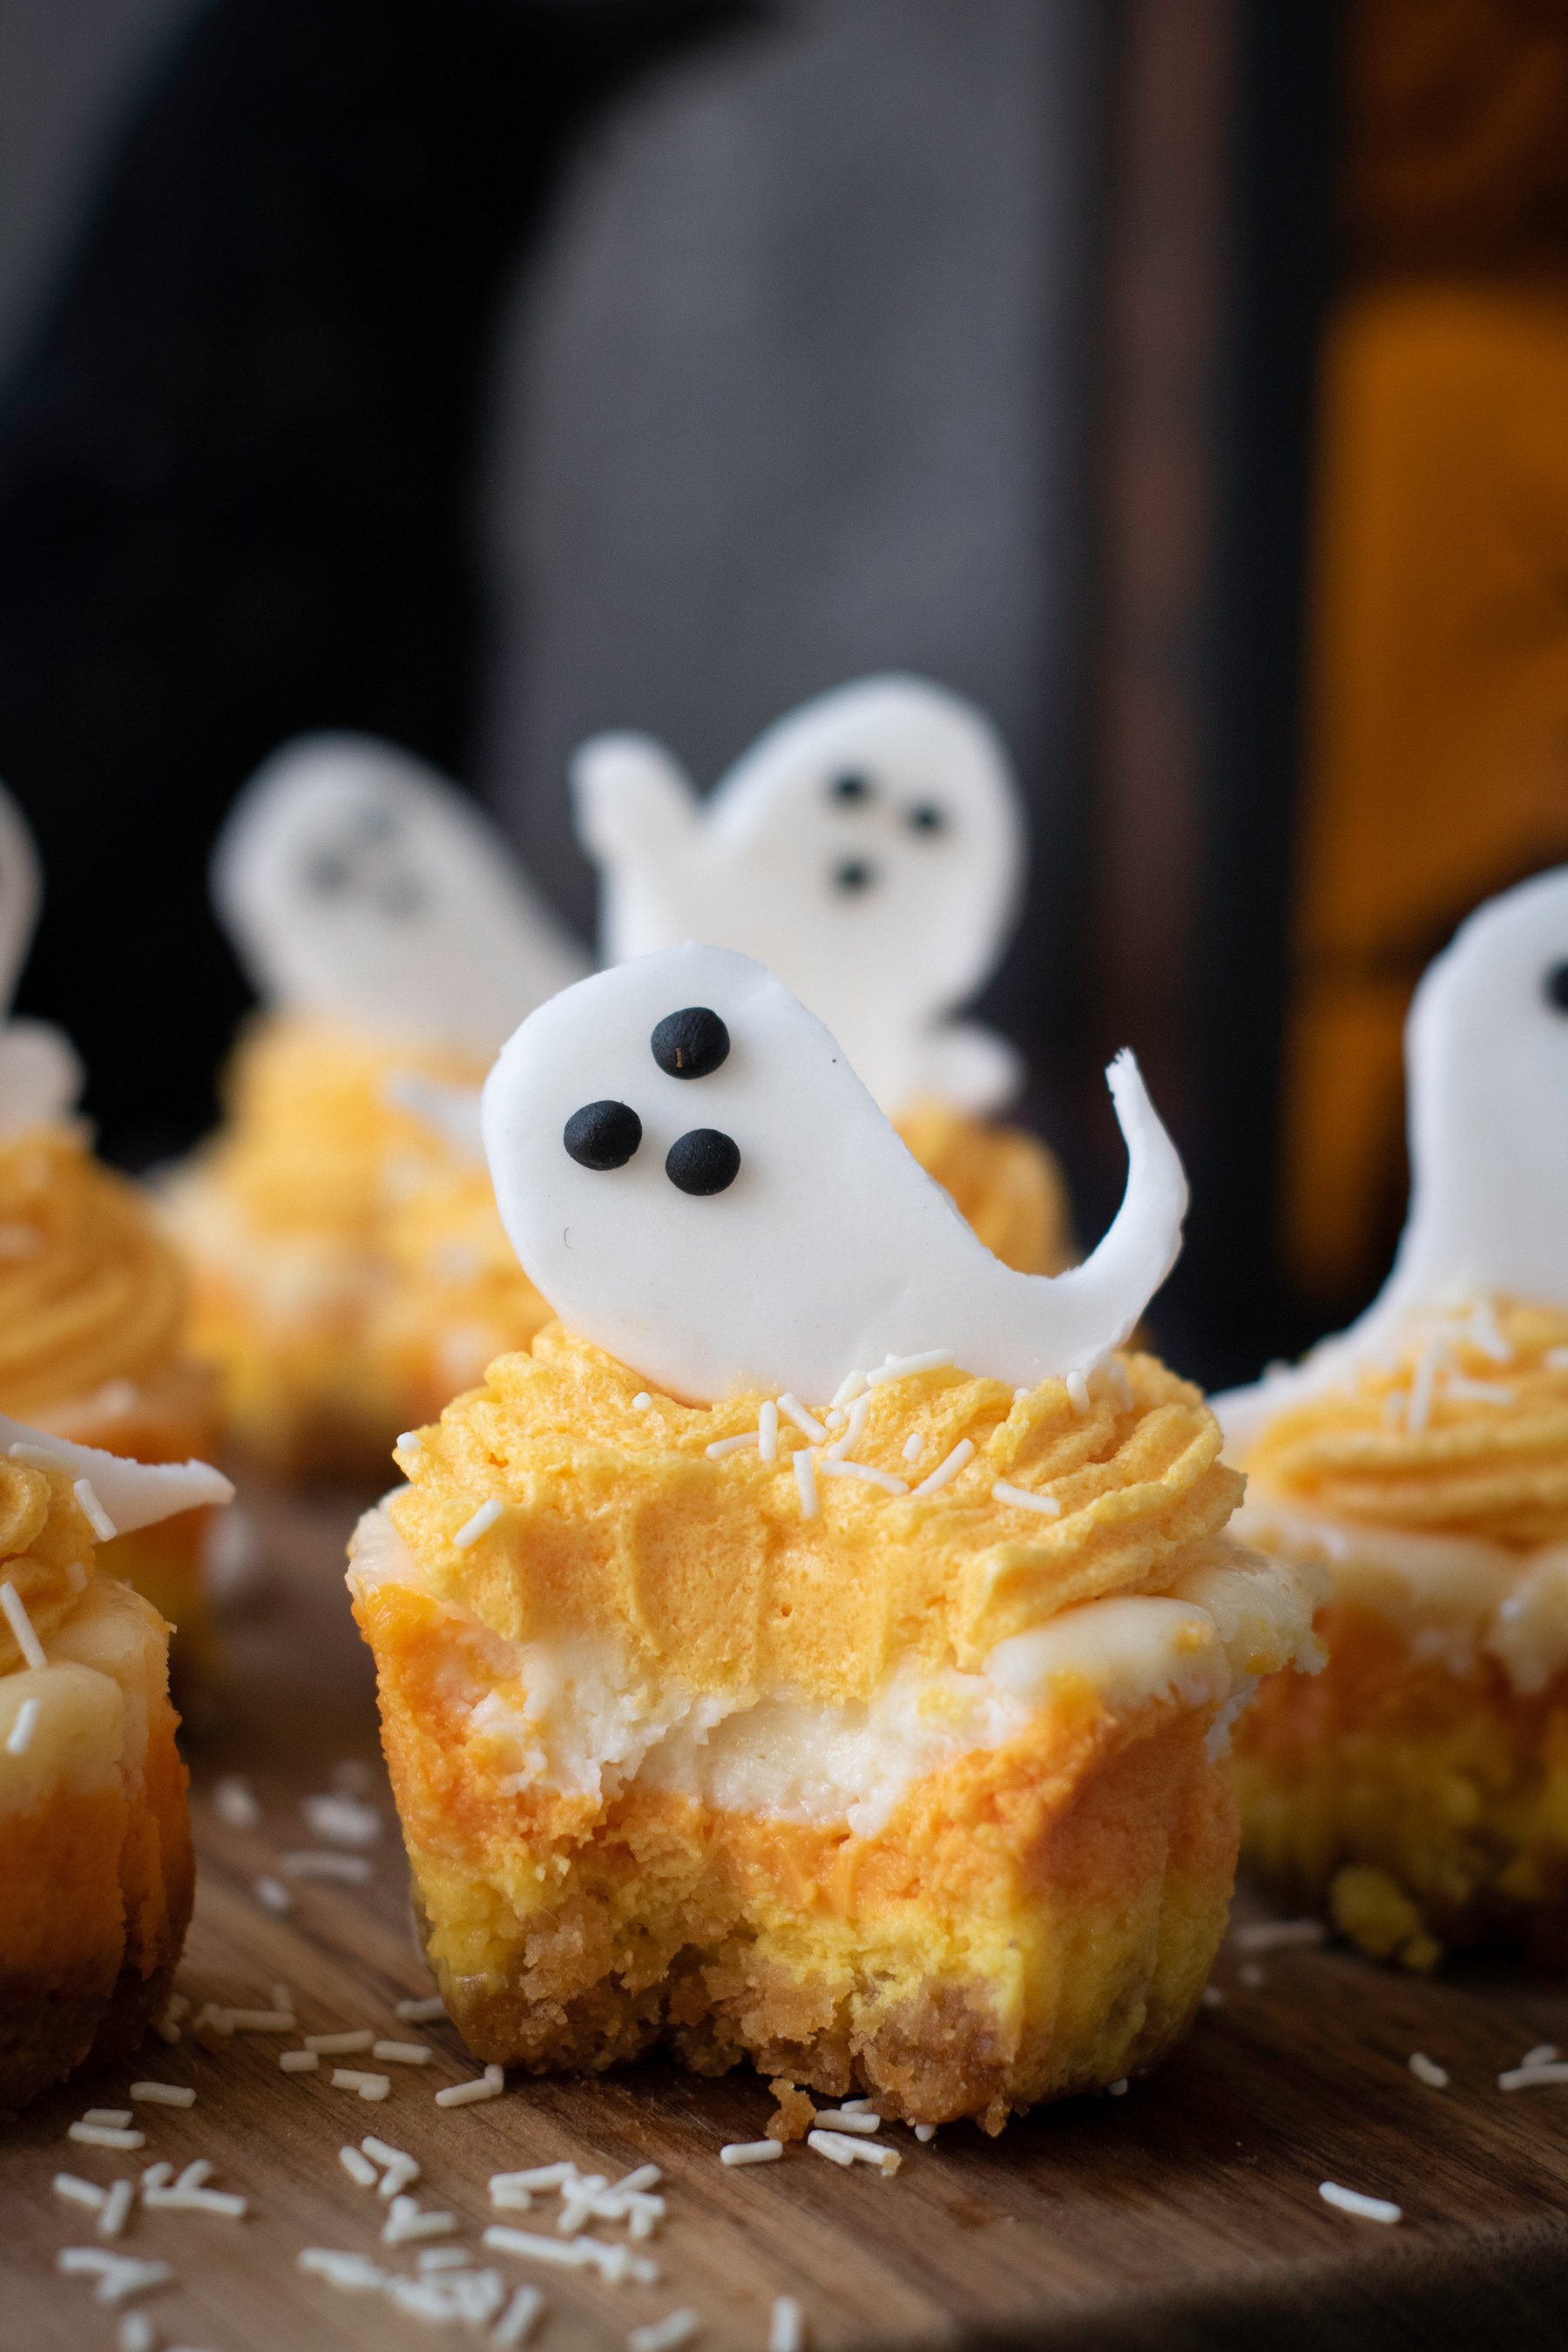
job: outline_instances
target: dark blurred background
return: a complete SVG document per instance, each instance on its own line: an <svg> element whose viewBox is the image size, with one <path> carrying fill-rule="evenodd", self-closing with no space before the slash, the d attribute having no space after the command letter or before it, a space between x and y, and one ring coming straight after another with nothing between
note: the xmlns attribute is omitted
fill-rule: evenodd
<svg viewBox="0 0 1568 2352"><path fill-rule="evenodd" d="M1568 6L1556 0L1346 0L1338 7L1175 0L9 0L0 14L0 769L39 833L50 896L19 1002L76 1036L105 1151L136 1168L184 1149L214 1117L213 1082L246 993L205 904L206 853L233 793L278 741L314 726L368 729L419 751L482 794L584 934L593 887L568 830L563 761L582 734L619 724L659 733L705 783L791 703L875 666L921 669L985 703L1010 741L1030 804L1035 852L1026 919L986 1004L1036 1074L1024 1113L1062 1152L1090 1239L1121 1190L1121 1151L1099 1072L1117 1044L1137 1046L1194 1180L1189 1247L1156 1316L1168 1353L1207 1381L1243 1377L1347 1318L1384 1271L1404 1204L1398 1029L1413 981L1475 898L1568 853Z"/></svg>

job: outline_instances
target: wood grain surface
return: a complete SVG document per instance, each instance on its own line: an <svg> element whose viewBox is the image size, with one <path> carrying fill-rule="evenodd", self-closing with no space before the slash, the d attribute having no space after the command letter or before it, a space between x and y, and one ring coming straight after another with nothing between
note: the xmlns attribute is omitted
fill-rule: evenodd
<svg viewBox="0 0 1568 2352"><path fill-rule="evenodd" d="M1499 1966L1426 1984L1381 1970L1339 1948L1281 1950L1250 1961L1229 1943L1215 1972L1220 1997L1171 2062L1122 2097L1069 2102L1013 2123L996 2142L955 2125L927 2147L889 2126L905 2161L896 2178L837 2169L797 2145L765 2168L722 2168L720 2146L760 2136L773 2101L749 2072L706 2083L661 2062L595 2082L513 2076L500 2100L438 2109L433 2092L476 2073L449 2025L399 2026L395 2002L430 1990L409 1924L405 1870L378 1757L371 1669L348 1615L341 1574L351 1502L302 1505L251 1495L268 1563L267 1592L226 1628L227 1664L187 1738L201 1874L181 1986L196 2001L265 2006L275 1979L291 1987L301 2032L356 2028L429 2042L437 2055L423 2069L391 2066L391 2096L372 2105L318 2074L281 2074L277 2057L297 2037L237 2033L216 2052L151 2039L131 2064L40 2098L0 2132L0 2347L13 2352L114 2352L121 2315L95 2302L90 2281L56 2275L57 2251L97 2241L93 2215L52 2194L57 2169L105 2183L158 2160L212 2159L215 2186L249 2198L247 2219L136 2210L121 2250L172 2264L174 2283L141 2300L162 2346L232 2352L414 2347L430 2332L376 2296L343 2294L295 2267L305 2245L362 2251L411 2273L416 2248L381 2249L384 2204L348 2178L336 2152L370 2131L419 2157L422 2201L458 2213L477 2259L544 2292L540 2352L619 2352L630 2330L687 2305L701 2315L700 2352L758 2352L775 2294L800 2297L816 2352L850 2346L1229 2347L1560 2347L1568 2337L1568 2088L1500 2094L1495 2077L1536 2042L1568 2040L1568 1990ZM489 2219L552 2230L553 2202L524 2218L489 2213L488 2175L566 2158L612 2177L649 2159L664 2168L669 2215L653 2245L660 2283L617 2286L478 2252ZM291 1913L272 1916L251 1892L281 1852L314 1843L298 1808L345 1758L370 1762L387 1827L364 1888L294 1882ZM194 2107L138 2109L147 2147L130 2158L69 2143L66 2127L89 2105L120 2106L140 2075L195 2086ZM1384 2229L1331 2211L1316 2192L1323 2177L1402 2204L1404 2222ZM219 1775L247 1772L265 1811L256 1832L226 1829L210 1802ZM1450 2070L1447 2091L1427 2089L1407 2069L1416 2049Z"/></svg>

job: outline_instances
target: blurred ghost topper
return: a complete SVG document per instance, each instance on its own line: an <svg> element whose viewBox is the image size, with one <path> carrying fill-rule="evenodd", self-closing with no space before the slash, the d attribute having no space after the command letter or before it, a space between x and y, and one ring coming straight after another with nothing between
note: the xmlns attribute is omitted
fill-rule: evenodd
<svg viewBox="0 0 1568 2352"><path fill-rule="evenodd" d="M31 830L10 793L0 785L0 1142L59 1118L78 1098L83 1080L82 1067L67 1036L51 1024L7 1018L43 903L43 877Z"/></svg>
<svg viewBox="0 0 1568 2352"><path fill-rule="evenodd" d="M473 802L421 761L374 738L325 733L287 745L267 761L240 795L218 838L211 870L215 902L253 982L274 1005L326 1016L347 1026L491 1051L535 1006L585 973L587 960L541 896L505 840Z"/></svg>
<svg viewBox="0 0 1568 2352"><path fill-rule="evenodd" d="M651 738L627 733L599 735L580 747L572 767L578 833L603 873L601 946L613 963L698 940L754 957L832 1028L865 1086L889 1114L926 1097L967 1112L992 1109L1017 1089L1023 1072L1014 1049L988 1028L953 1016L995 971L1020 904L1026 851L1020 800L1002 743L984 715L964 698L918 677L891 675L863 679L816 698L768 729L701 803L674 757Z"/></svg>

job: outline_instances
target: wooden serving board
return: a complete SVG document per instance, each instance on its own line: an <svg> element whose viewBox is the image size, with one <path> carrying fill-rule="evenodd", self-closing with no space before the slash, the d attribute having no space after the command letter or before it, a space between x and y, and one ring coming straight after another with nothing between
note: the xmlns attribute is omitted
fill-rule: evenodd
<svg viewBox="0 0 1568 2352"><path fill-rule="evenodd" d="M175 2282L141 2301L162 2345L217 2352L305 2352L339 2345L402 2352L429 2332L375 2296L344 2294L295 2267L305 2245L361 2251L410 2273L417 2248L379 2249L384 2204L347 2177L337 2149L370 2131L420 2158L422 2201L458 2212L477 2259L545 2294L539 2352L619 2352L630 2330L688 2305L702 2316L700 2352L758 2352L775 2294L800 2297L815 2347L1012 2343L1054 2347L1561 2347L1568 2337L1568 2088L1501 2095L1495 2077L1535 2042L1568 2040L1568 1987L1500 1967L1426 1983L1385 1972L1338 1948L1282 1950L1250 1963L1228 1945L1214 1978L1222 1996L1169 2063L1123 2097L1073 2101L1014 2122L996 2142L955 2125L927 2147L889 2126L905 2161L896 2178L837 2169L798 2145L765 2168L724 2169L719 2147L761 2135L773 2101L749 2072L704 2083L663 2062L596 2081L513 2079L503 2098L453 2110L435 2106L434 2090L476 2073L449 2025L398 2026L394 2003L430 1990L409 1924L405 1871L379 1761L371 1669L346 1609L342 1551L354 1507L250 1496L270 1560L271 1592L228 1629L226 1673L189 1741L201 1881L181 1982L195 2001L264 2006L276 1979L291 1986L302 2032L359 2027L431 2042L437 2054L424 2069L391 2067L392 2095L374 2105L315 2075L281 2074L277 2055L296 2038L238 2033L216 2053L152 2039L126 2067L40 2098L0 2132L0 2345L5 2352L113 2352L120 2316L53 2266L59 2248L96 2243L93 2215L51 2193L57 2169L104 2183L160 2159L212 2158L214 2184L250 2199L247 2219L136 2210L121 2250L171 2263ZM526 2217L490 2215L487 2176L565 2158L613 2177L649 2159L664 2168L669 2215L653 2246L660 2284L617 2286L478 2252L487 2221L552 2231L553 2200ZM298 1805L346 1757L373 1763L388 1827L364 1889L296 1883L291 1914L272 1916L250 1892L281 1851L311 1843ZM142 2074L196 2088L194 2108L139 2108L146 2149L126 2158L70 2144L66 2126L89 2105L121 2106ZM1323 2177L1401 2203L1405 2221L1386 2229L1331 2211L1316 2192ZM255 1832L226 1829L209 1800L220 1774L247 1772L265 1810ZM1424 2087L1405 2063L1419 2049L1450 2070L1448 2091Z"/></svg>

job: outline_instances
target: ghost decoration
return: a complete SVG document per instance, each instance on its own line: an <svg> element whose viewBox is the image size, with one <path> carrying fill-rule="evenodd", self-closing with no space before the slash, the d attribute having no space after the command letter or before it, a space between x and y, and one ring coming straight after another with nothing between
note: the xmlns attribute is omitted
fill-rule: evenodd
<svg viewBox="0 0 1568 2352"><path fill-rule="evenodd" d="M1568 1307L1568 866L1529 880L1479 908L1427 970L1416 991L1405 1027L1408 1144L1413 1182L1407 1221L1388 1281L1373 1305L1349 1330L1319 1344L1301 1362L1213 1400L1230 1444L1245 1449L1279 1411L1403 1353L1413 1314L1457 1307L1496 1292Z"/></svg>
<svg viewBox="0 0 1568 2352"><path fill-rule="evenodd" d="M49 1465L68 1471L73 1482L88 1481L93 1500L116 1534L131 1533L192 1508L229 1504L236 1489L217 1469L194 1459L182 1464L144 1464L35 1430L0 1414L0 1451L37 1466Z"/></svg>
<svg viewBox="0 0 1568 2352"><path fill-rule="evenodd" d="M653 1385L692 1403L763 1388L824 1403L853 1371L932 1352L1015 1385L1085 1374L1127 1338L1176 1258L1187 1195L1182 1166L1128 1053L1108 1073L1131 1163L1126 1196L1112 1227L1086 1263L1057 1277L1025 1276L994 1258L907 1150L826 1029L756 962L726 949L689 945L618 966L579 983L531 1014L502 1050L483 1092L483 1135L501 1217L524 1269L573 1331L615 1354Z"/></svg>
<svg viewBox="0 0 1568 2352"><path fill-rule="evenodd" d="M958 696L915 677L886 675L821 696L771 727L702 802L664 747L634 733L597 736L577 751L572 775L578 836L602 870L602 955L614 964L698 939L752 955L832 1028L863 1082L889 1116L925 1097L968 1113L994 1109L1018 1089L1023 1069L1013 1049L984 1025L953 1018L996 969L1020 901L1026 857L1023 817L1005 750L984 714Z"/></svg>
<svg viewBox="0 0 1568 2352"><path fill-rule="evenodd" d="M12 796L0 786L0 1144L65 1116L79 1097L84 1075L73 1047L61 1031L46 1023L5 1019L36 930L43 893L41 868L30 829Z"/></svg>
<svg viewBox="0 0 1568 2352"><path fill-rule="evenodd" d="M211 868L214 902L263 999L363 1030L490 1053L531 1008L583 975L589 964L495 828L475 804L423 762L374 739L331 734L302 739L276 752L242 792L220 835Z"/></svg>

